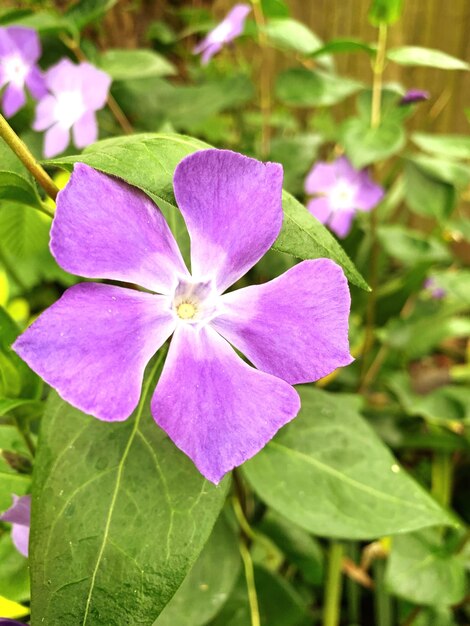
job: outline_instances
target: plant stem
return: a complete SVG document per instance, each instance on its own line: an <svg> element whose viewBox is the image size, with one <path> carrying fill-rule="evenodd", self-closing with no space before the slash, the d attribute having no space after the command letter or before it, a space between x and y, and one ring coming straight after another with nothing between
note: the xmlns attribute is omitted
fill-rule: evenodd
<svg viewBox="0 0 470 626"><path fill-rule="evenodd" d="M431 492L434 497L442 506L446 507L450 506L452 486L452 459L449 453L441 451L436 451L433 458L432 465L432 483Z"/></svg>
<svg viewBox="0 0 470 626"><path fill-rule="evenodd" d="M385 586L384 580L385 572L385 562L381 559L376 559L373 566L374 571L375 591L375 618L377 626L393 626L393 610L392 599Z"/></svg>
<svg viewBox="0 0 470 626"><path fill-rule="evenodd" d="M261 155L263 158L268 156L270 149L270 143L271 129L270 125L271 107L271 97L270 74L266 65L266 54L269 48L269 43L265 28L266 23L260 0L251 0L255 20L258 34L258 41L261 52L261 60L259 80L260 98L260 106L262 117L261 142Z"/></svg>
<svg viewBox="0 0 470 626"><path fill-rule="evenodd" d="M377 46L377 52L373 68L373 74L374 74L372 95L371 112L371 127L375 128L379 126L381 119L381 105L382 83L382 78L385 65L387 33L387 26L384 22L379 25L379 30Z"/></svg>
<svg viewBox="0 0 470 626"><path fill-rule="evenodd" d="M329 550L328 561L328 567L326 584L325 589L323 615L323 626L338 626L340 615L340 603L342 587L342 561L344 549L342 543L337 541L331 541Z"/></svg>
<svg viewBox="0 0 470 626"><path fill-rule="evenodd" d="M53 181L31 153L25 144L17 135L13 130L4 117L0 113L0 135L29 171L38 183L51 198L55 201L59 190Z"/></svg>
<svg viewBox="0 0 470 626"><path fill-rule="evenodd" d="M28 449L32 457L34 458L36 451L35 446L31 437L29 431L22 427L19 420L15 419L14 421L17 429L20 434L23 438Z"/></svg>
<svg viewBox="0 0 470 626"><path fill-rule="evenodd" d="M249 550L243 537L240 540L240 551L244 566L248 597L250 606L251 626L261 626L258 601L255 583L253 564Z"/></svg>
<svg viewBox="0 0 470 626"><path fill-rule="evenodd" d="M128 119L111 93L109 93L107 99L107 105L116 120L121 127L125 134L132 134L134 130ZM78 61L83 62L87 62L89 60L75 40L65 35L60 38L66 46L73 52Z"/></svg>
<svg viewBox="0 0 470 626"><path fill-rule="evenodd" d="M361 590L356 581L348 577L346 581L346 591L348 614L348 619L351 624L357 624L361 622L360 613L360 598ZM358 542L350 542L348 549L348 556L356 563L359 558L359 546Z"/></svg>

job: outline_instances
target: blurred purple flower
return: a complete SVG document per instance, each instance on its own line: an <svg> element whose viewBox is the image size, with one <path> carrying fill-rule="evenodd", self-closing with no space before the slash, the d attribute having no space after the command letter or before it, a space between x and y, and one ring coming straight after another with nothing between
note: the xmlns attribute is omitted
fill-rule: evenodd
<svg viewBox="0 0 470 626"><path fill-rule="evenodd" d="M439 300L446 296L446 290L439 286L436 282L434 278L430 277L424 281L423 286L425 290L429 292L430 296L434 299Z"/></svg>
<svg viewBox="0 0 470 626"><path fill-rule="evenodd" d="M41 54L41 48L38 35L33 29L21 27L0 28L0 88L6 86L2 101L2 108L6 117L11 117L26 104L25 85L35 99L40 99L46 92L43 75L36 64Z"/></svg>
<svg viewBox="0 0 470 626"><path fill-rule="evenodd" d="M44 153L45 157L49 158L61 153L66 149L70 141L70 131L72 130L74 146L81 149L97 140L98 130L95 112L105 105L108 95L111 79L106 73L85 62L76 65L68 59L63 59L46 72L46 86L50 92L38 103L33 128L37 131L47 130L45 136Z"/></svg>
<svg viewBox="0 0 470 626"><path fill-rule="evenodd" d="M342 238L346 236L350 230L356 211L370 211L382 200L384 193L382 188L371 180L367 171L354 169L347 157L341 157L331 163L323 162L316 163L308 175L305 182L305 191L310 194L318 196L309 200L307 206L308 210L321 222L328 225L330 229Z"/></svg>
<svg viewBox="0 0 470 626"><path fill-rule="evenodd" d="M401 99L399 103L401 105L405 105L412 104L427 100L431 97L428 91L416 89L412 89L407 91Z"/></svg>
<svg viewBox="0 0 470 626"><path fill-rule="evenodd" d="M194 54L202 53L202 64L206 65L212 57L220 51L224 45L229 43L242 34L246 19L251 10L250 6L246 4L236 4L223 20L212 30L207 35L193 50Z"/></svg>
<svg viewBox="0 0 470 626"><path fill-rule="evenodd" d="M0 616L0 626L27 626L27 625L21 622L19 622L15 620L7 618L1 618Z"/></svg>
<svg viewBox="0 0 470 626"><path fill-rule="evenodd" d="M11 535L13 543L19 552L27 558L28 552L30 525L31 496L28 495L19 497L13 494L13 505L4 513L0 517L1 521L12 523L12 530Z"/></svg>
<svg viewBox="0 0 470 626"><path fill-rule="evenodd" d="M71 287L22 334L13 349L69 403L105 421L125 421L139 402L144 369L153 355L173 333L166 362L150 405L156 422L209 480L217 483L225 473L257 453L281 427L295 417L301 405L293 385L317 380L352 361L348 344L349 289L342 269L329 259L305 260L271 282L221 294L241 277L267 252L279 234L282 222L282 167L274 163L263 163L230 151L211 149L197 152L181 160L174 173L174 192L191 238L191 276L161 212L142 191L80 163L76 165L69 184L59 194L51 235L51 251L64 270L90 278L100 277L143 286L147 293L106 284L84 283ZM231 346L242 352L257 369L244 362Z"/></svg>

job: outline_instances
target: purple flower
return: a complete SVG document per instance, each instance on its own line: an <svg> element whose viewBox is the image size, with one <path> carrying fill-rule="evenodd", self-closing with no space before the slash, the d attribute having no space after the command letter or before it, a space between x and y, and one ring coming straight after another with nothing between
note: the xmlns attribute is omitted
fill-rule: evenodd
<svg viewBox="0 0 470 626"><path fill-rule="evenodd" d="M414 104L423 101L427 100L431 97L428 91L416 89L412 89L407 91L398 104L403 105Z"/></svg>
<svg viewBox="0 0 470 626"><path fill-rule="evenodd" d="M34 98L41 98L46 92L43 75L36 64L41 54L41 47L37 32L29 28L19 27L0 28L0 88L6 86L3 96L2 105L3 111L6 117L11 117L26 104L25 86L28 88Z"/></svg>
<svg viewBox="0 0 470 626"><path fill-rule="evenodd" d="M61 153L66 149L70 141L70 130L72 130L74 146L81 149L97 140L98 130L95 112L103 107L106 102L111 81L110 76L86 62L75 64L68 59L63 59L46 72L46 85L50 93L38 103L33 128L37 131L47 130L45 136L44 153L45 157L49 158Z"/></svg>
<svg viewBox="0 0 470 626"><path fill-rule="evenodd" d="M229 43L242 34L246 19L251 10L250 6L246 4L236 4L223 20L211 31L207 35L192 51L196 54L202 53L202 64L206 65L212 57L220 51L225 44Z"/></svg>
<svg viewBox="0 0 470 626"><path fill-rule="evenodd" d="M328 225L332 231L342 238L346 236L350 230L354 216L357 210L370 211L380 202L384 194L383 189L372 181L366 170L355 170L346 157L341 157L332 163L320 162L316 163L305 180L305 192L318 195L307 203L308 210L321 222Z"/></svg>
<svg viewBox="0 0 470 626"><path fill-rule="evenodd" d="M27 558L28 552L30 525L31 496L28 495L19 497L13 494L13 505L4 513L0 517L1 521L12 523L12 530L11 534L12 540L17 550Z"/></svg>
<svg viewBox="0 0 470 626"><path fill-rule="evenodd" d="M27 626L25 624L12 619L4 618L0 618L0 626Z"/></svg>
<svg viewBox="0 0 470 626"><path fill-rule="evenodd" d="M436 282L434 278L430 277L425 280L423 285L424 289L428 291L432 299L440 300L446 296L446 290L439 286Z"/></svg>
<svg viewBox="0 0 470 626"><path fill-rule="evenodd" d="M274 163L263 163L230 151L212 149L196 152L181 161L174 174L174 193L190 234L192 275L187 269L163 215L144 193L117 179L98 172L84 164L77 164L67 187L59 193L51 235L51 251L60 265L67 271L90 278L101 278L139 284L151 293L104 284L84 283L71 287L22 334L13 346L17 353L67 401L86 412L106 421L124 421L138 405L145 366L158 349L173 334L166 362L150 405L156 422L209 480L217 483L225 473L257 453L281 427L295 417L300 407L299 395L291 385L314 381L351 362L348 344L348 318L350 298L346 279L340 267L328 259L306 260L271 282L221 294L242 276L267 252L277 237L282 223L282 167ZM231 346L243 352L254 367L242 360Z"/></svg>

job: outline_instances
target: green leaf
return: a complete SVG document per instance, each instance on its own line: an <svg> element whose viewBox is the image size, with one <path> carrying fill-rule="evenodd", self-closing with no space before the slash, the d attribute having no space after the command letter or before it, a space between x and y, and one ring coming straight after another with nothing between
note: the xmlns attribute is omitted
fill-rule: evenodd
<svg viewBox="0 0 470 626"><path fill-rule="evenodd" d="M80 31L88 24L95 21L101 17L111 8L116 4L117 0L79 0L68 9L65 14L74 23Z"/></svg>
<svg viewBox="0 0 470 626"><path fill-rule="evenodd" d="M389 451L359 414L356 402L352 396L331 394L312 388L299 388L303 407L298 417L284 428L257 456L243 465L244 472L256 493L269 506L306 530L321 536L354 539L370 539L389 534L401 533L438 524L455 524L453 518L445 511L411 478L399 467Z"/></svg>
<svg viewBox="0 0 470 626"><path fill-rule="evenodd" d="M368 18L371 23L376 26L383 23L386 24L392 24L400 18L403 8L403 0L372 0L371 6L368 14Z"/></svg>
<svg viewBox="0 0 470 626"><path fill-rule="evenodd" d="M423 155L416 155L407 157L421 168L421 170L437 179L448 183L454 185L459 188L464 188L470 184L470 168L466 165L441 158L432 157Z"/></svg>
<svg viewBox="0 0 470 626"><path fill-rule="evenodd" d="M322 41L304 24L294 19L288 18L279 18L269 19L266 24L265 30L271 42L272 43L282 49L292 50L304 55L310 55L322 46Z"/></svg>
<svg viewBox="0 0 470 626"><path fill-rule="evenodd" d="M151 625L179 587L204 545L224 502L229 482L214 486L202 477L191 462L156 425L147 407L148 397L154 387L149 376L144 384L143 398L133 416L125 422L106 423L81 413L53 394L43 420L35 466L31 536L32 610L36 623L96 625L104 620L111 626L125 623Z"/></svg>
<svg viewBox="0 0 470 626"><path fill-rule="evenodd" d="M359 40L351 39L333 39L310 54L310 56L314 58L329 54L365 52L371 55L375 53L375 47Z"/></svg>
<svg viewBox="0 0 470 626"><path fill-rule="evenodd" d="M394 119L388 118L383 119L380 125L375 128L371 128L370 121L360 118L352 118L344 122L342 127L341 138L347 154L355 167L359 169L376 162L384 160L400 151L405 145L406 138L402 124Z"/></svg>
<svg viewBox="0 0 470 626"><path fill-rule="evenodd" d="M437 68L447 70L470 70L470 64L441 51L417 46L404 46L388 50L387 55L388 59L404 66L421 66Z"/></svg>
<svg viewBox="0 0 470 626"><path fill-rule="evenodd" d="M424 133L413 133L411 137L416 145L423 150L439 156L460 159L470 159L470 137L458 135L435 135Z"/></svg>
<svg viewBox="0 0 470 626"><path fill-rule="evenodd" d="M239 538L223 515L219 519L207 543L196 562L181 586L154 624L154 626L202 626L215 617L231 593L237 580L240 568Z"/></svg>
<svg viewBox="0 0 470 626"><path fill-rule="evenodd" d="M16 602L21 602L29 600L29 579L28 562L26 558L20 554L14 546L9 535L5 534L0 537L0 561L1 565L0 572L0 596L2 596Z"/></svg>
<svg viewBox="0 0 470 626"><path fill-rule="evenodd" d="M0 511L3 512L12 505L12 494L23 495L29 490L31 477L25 474L20 474L13 470L0 454ZM24 442L18 431L15 427L4 424L0 426L0 450L4 450L21 454L25 456L29 454ZM0 572L3 572L3 560L0 558L2 565ZM0 589L0 596L2 594Z"/></svg>
<svg viewBox="0 0 470 626"><path fill-rule="evenodd" d="M391 554L389 559L386 576L386 583L391 592L418 605L426 605L447 606L459 603L464 597L467 592L464 563L462 558L452 553L451 549L442 543L441 534L436 528L413 533L393 538Z"/></svg>
<svg viewBox="0 0 470 626"><path fill-rule="evenodd" d="M36 189L32 183L22 176L13 172L0 170L0 200L9 200L18 202L22 204L30 206L34 208L41 208L40 200Z"/></svg>
<svg viewBox="0 0 470 626"><path fill-rule="evenodd" d="M32 13L16 21L14 25L19 25L35 29L41 35L57 35L61 33L69 33L75 38L79 36L79 32L74 22L58 12L46 11L39 11L41 12Z"/></svg>
<svg viewBox="0 0 470 626"><path fill-rule="evenodd" d="M43 408L43 403L37 400L24 399L18 398L10 398L0 397L0 418L6 415L10 412L18 408L25 408L30 410L36 413L42 412Z"/></svg>
<svg viewBox="0 0 470 626"><path fill-rule="evenodd" d="M448 183L439 180L428 174L411 161L406 161L404 171L404 187L406 202L411 209L417 214L435 218L440 221L446 220L451 214L454 208L456 200L456 195L454 187Z"/></svg>
<svg viewBox="0 0 470 626"><path fill-rule="evenodd" d="M301 259L330 258L342 267L348 279L354 284L362 289L370 290L367 284L341 246L329 231L297 200L285 191L283 197L284 218L282 228L278 238L272 247L276 250L286 253Z"/></svg>
<svg viewBox="0 0 470 626"><path fill-rule="evenodd" d="M285 104L298 107L330 106L338 103L361 89L362 84L358 81L321 71L302 68L292 68L283 72L278 76L275 89L277 97Z"/></svg>
<svg viewBox="0 0 470 626"><path fill-rule="evenodd" d="M447 247L440 241L436 238L429 235L425 235L417 231L412 230L400 225L381 225L377 230L378 238L382 247L387 254L403 263L404 265L411 266L418 264L424 264L443 263L451 260L451 256Z"/></svg>
<svg viewBox="0 0 470 626"><path fill-rule="evenodd" d="M317 155L320 146L323 141L321 135L305 132L301 134L288 137L274 137L271 143L271 151L269 156L269 160L283 164L284 176L283 184L286 190L295 195L299 195L303 193L304 183L305 178Z"/></svg>
<svg viewBox="0 0 470 626"><path fill-rule="evenodd" d="M0 209L0 242L3 252L7 251L11 254L18 257L25 257L48 249L50 219L42 215L28 207L18 204L13 204L8 207L5 203Z"/></svg>
<svg viewBox="0 0 470 626"><path fill-rule="evenodd" d="M177 238L180 242L184 226L180 212L176 207L172 186L173 173L176 166L184 157L193 152L211 147L198 140L175 134L143 134L97 142L82 154L53 160L48 163L71 168L74 162L82 162L106 173L117 176L138 187L150 196L165 213L170 225L177 225ZM283 198L284 218L282 230L273 248L303 259L326 257L330 258L342 266L347 277L355 284L364 289L368 289L367 285L354 266L340 245L321 223L315 218L296 200L285 192Z"/></svg>
<svg viewBox="0 0 470 626"><path fill-rule="evenodd" d="M152 77L161 77L175 74L176 70L174 66L161 55L151 50L145 49L128 50L124 49L110 49L103 53L99 60L100 67L111 76L113 80L119 81L137 79L146 79Z"/></svg>
<svg viewBox="0 0 470 626"><path fill-rule="evenodd" d="M261 5L264 15L269 18L288 17L289 15L289 9L286 4L286 0L261 0Z"/></svg>

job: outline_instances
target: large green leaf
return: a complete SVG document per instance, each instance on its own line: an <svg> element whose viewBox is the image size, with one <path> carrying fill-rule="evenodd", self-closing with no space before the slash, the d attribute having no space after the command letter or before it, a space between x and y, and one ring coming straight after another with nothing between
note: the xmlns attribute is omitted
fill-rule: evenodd
<svg viewBox="0 0 470 626"><path fill-rule="evenodd" d="M446 606L459 603L465 595L467 590L463 557L454 554L442 541L441 533L435 529L426 530L393 538L391 555L389 560L386 577L387 585L392 592L417 604L423 605Z"/></svg>
<svg viewBox="0 0 470 626"><path fill-rule="evenodd" d="M32 606L33 625L61 626L65 624L87 626L120 626L124 623L151 625L174 594L193 564L207 539L224 501L228 485L227 480L217 487L205 480L186 456L182 454L156 425L146 406L153 386L149 376L144 385L143 399L132 417L125 422L103 423L72 408L53 393L43 422L34 473L31 539Z"/></svg>
<svg viewBox="0 0 470 626"><path fill-rule="evenodd" d="M358 91L363 85L358 81L322 71L299 68L291 68L281 73L278 77L276 83L276 96L284 103L291 106L302 107L329 106L336 104Z"/></svg>
<svg viewBox="0 0 470 626"><path fill-rule="evenodd" d="M180 213L176 208L172 185L173 173L176 166L185 156L198 150L211 147L198 140L175 134L144 134L131 137L106 140L97 143L88 149L83 154L54 160L49 163L71 168L74 162L83 162L97 169L119 177L138 187L148 194L166 214L171 226L177 224L177 237L179 241L184 228ZM302 259L325 257L331 258L342 266L347 277L355 284L367 290L367 285L339 244L323 225L289 194L284 193L283 199L284 215L283 227L274 248Z"/></svg>
<svg viewBox="0 0 470 626"><path fill-rule="evenodd" d="M421 169L419 166L411 161L406 161L404 171L404 184L406 201L409 207L416 213L442 221L446 220L452 212L455 204L456 196L454 188L451 184L437 179Z"/></svg>
<svg viewBox="0 0 470 626"><path fill-rule="evenodd" d="M387 52L387 57L391 60L401 65L410 66L423 66L449 70L470 70L470 64L439 50L426 48L417 46L404 46L391 49Z"/></svg>
<svg viewBox="0 0 470 626"><path fill-rule="evenodd" d="M14 172L6 171L0 171L0 200L10 200L36 208L40 207L40 200L36 189L33 184L24 177Z"/></svg>
<svg viewBox="0 0 470 626"><path fill-rule="evenodd" d="M99 59L100 67L106 72L115 80L146 79L150 77L157 77L175 74L176 71L173 65L162 56L152 50L144 49L133 50L119 49L109 49Z"/></svg>
<svg viewBox="0 0 470 626"><path fill-rule="evenodd" d="M79 0L66 11L66 15L77 27L80 30L90 23L100 18L111 8L116 4L117 0Z"/></svg>
<svg viewBox="0 0 470 626"><path fill-rule="evenodd" d="M288 18L276 18L268 20L265 29L270 41L277 46L283 49L293 50L304 55L310 55L322 46L322 41L304 24L294 19Z"/></svg>
<svg viewBox="0 0 470 626"><path fill-rule="evenodd" d="M405 135L402 124L391 116L382 120L381 124L375 128L371 128L370 121L362 118L353 118L346 121L342 127L342 142L348 156L356 168L362 168L378 161L381 161L395 154L403 148L405 144Z"/></svg>
<svg viewBox="0 0 470 626"><path fill-rule="evenodd" d="M360 415L353 397L348 395L335 395L312 388L300 388L302 408L298 417L288 425L256 456L243 466L245 475L261 499L292 522L320 536L354 539L368 539L388 534L400 533L438 524L454 524L453 518L401 469L389 451L381 442Z"/></svg>
<svg viewBox="0 0 470 626"><path fill-rule="evenodd" d="M470 159L470 137L458 135L436 135L425 133L414 133L411 137L415 144L423 150L442 157L447 157L461 159Z"/></svg>
<svg viewBox="0 0 470 626"><path fill-rule="evenodd" d="M228 598L237 580L240 568L239 538L223 515L219 519L204 549L180 588L154 624L154 626L202 626L214 617Z"/></svg>
<svg viewBox="0 0 470 626"><path fill-rule="evenodd" d="M21 602L29 599L29 574L27 564L27 559L19 553L12 543L10 536L6 534L0 537L0 561L1 565L0 572L0 595L7 598L12 601Z"/></svg>

